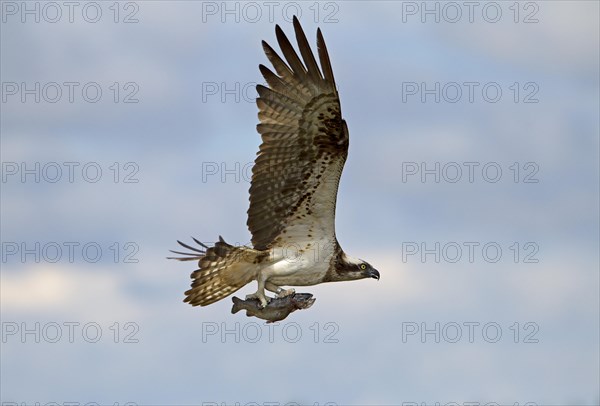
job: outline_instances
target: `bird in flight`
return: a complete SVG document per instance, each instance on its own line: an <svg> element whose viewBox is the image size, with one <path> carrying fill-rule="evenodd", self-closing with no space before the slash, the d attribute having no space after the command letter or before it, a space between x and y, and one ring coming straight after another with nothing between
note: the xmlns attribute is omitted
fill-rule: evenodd
<svg viewBox="0 0 600 406"><path fill-rule="evenodd" d="M184 256L175 258L182 261L197 260L200 268L191 274L193 281L184 301L194 306L205 306L223 299L256 279L259 289L245 299L258 299L264 308L270 299L265 294L265 289L281 298L295 293L294 289L284 289L291 286L308 286L327 282L348 281L366 278L380 279L380 273L365 261L345 255L337 240L335 230L335 210L339 181L348 154L349 134L346 121L342 119L340 102L328 53L321 31L317 29L317 47L320 69L298 19L294 16L293 23L300 56L296 52L281 28L276 25L276 37L284 59L263 40L262 47L275 72L261 64L259 68L269 86L257 85L258 130L263 140L253 167L247 225L252 235L252 247L230 245L221 238L214 246L209 247L194 238L199 247L178 243L192 252L173 252Z"/></svg>

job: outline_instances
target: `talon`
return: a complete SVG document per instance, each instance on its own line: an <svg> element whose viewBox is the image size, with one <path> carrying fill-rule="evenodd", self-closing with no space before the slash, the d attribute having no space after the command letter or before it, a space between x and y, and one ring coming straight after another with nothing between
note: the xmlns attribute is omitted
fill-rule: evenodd
<svg viewBox="0 0 600 406"><path fill-rule="evenodd" d="M294 288L286 289L279 288L277 291L277 298L282 298L295 294L295 290Z"/></svg>
<svg viewBox="0 0 600 406"><path fill-rule="evenodd" d="M261 308L265 308L271 300L273 298L268 297L263 294L254 293L252 294L246 295L246 300L251 300L255 299L259 300L260 304L259 307Z"/></svg>
<svg viewBox="0 0 600 406"><path fill-rule="evenodd" d="M268 305L268 300L264 297L260 298L259 297L260 303L260 308L264 308L263 309Z"/></svg>

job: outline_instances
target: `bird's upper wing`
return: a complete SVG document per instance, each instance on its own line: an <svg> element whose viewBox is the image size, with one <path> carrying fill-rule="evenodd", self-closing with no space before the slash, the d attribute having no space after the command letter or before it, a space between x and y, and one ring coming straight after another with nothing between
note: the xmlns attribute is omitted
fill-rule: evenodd
<svg viewBox="0 0 600 406"><path fill-rule="evenodd" d="M349 141L347 126L341 115L340 103L328 54L321 32L317 30L317 46L321 69L317 63L298 20L294 17L293 24L302 60L297 54L280 27L276 25L276 36L286 62L263 40L263 48L277 74L261 64L259 67L269 87L257 85L260 124L256 127L263 140L254 165L247 222L255 249L266 249L279 243L320 240L332 241L335 237L334 223L336 198L340 176L347 156Z"/></svg>

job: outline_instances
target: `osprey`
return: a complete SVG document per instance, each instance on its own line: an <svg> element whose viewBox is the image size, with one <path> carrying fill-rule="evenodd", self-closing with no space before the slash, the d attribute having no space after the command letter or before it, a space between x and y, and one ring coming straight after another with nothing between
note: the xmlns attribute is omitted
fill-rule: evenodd
<svg viewBox="0 0 600 406"><path fill-rule="evenodd" d="M184 301L194 306L205 306L223 299L255 279L258 283L257 292L245 298L257 298L264 308L270 299L265 294L265 288L281 298L294 293L294 289L284 289L283 286L305 286L328 282L357 280L364 278L380 278L379 272L366 262L346 255L337 241L334 224L337 192L340 178L348 152L349 134L346 122L342 118L339 98L326 46L321 31L317 29L317 45L320 69L298 20L295 16L293 23L301 59L280 27L276 25L276 36L285 61L263 40L262 46L276 73L261 64L259 68L269 87L257 85L259 118L257 129L263 139L253 168L247 224L252 235L252 247L229 245L222 238L211 248L194 239L201 246L196 248L177 242L193 252L172 252L185 256L174 258L183 261L198 260L199 268L190 275L193 281Z"/></svg>

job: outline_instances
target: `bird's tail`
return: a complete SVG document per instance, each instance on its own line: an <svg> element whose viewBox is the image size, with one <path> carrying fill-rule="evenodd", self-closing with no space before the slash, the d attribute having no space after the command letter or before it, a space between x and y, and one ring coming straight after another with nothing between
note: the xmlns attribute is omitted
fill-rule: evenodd
<svg viewBox="0 0 600 406"><path fill-rule="evenodd" d="M209 247L194 238L199 247L193 247L179 241L180 245L193 252L186 252L170 251L183 256L169 258L183 261L198 260L199 268L190 275L193 280L191 289L185 292L186 297L183 301L189 303L193 306L207 306L228 296L255 279L260 268L259 259L262 252L243 246L234 246L225 242L221 236L218 241L213 247Z"/></svg>

